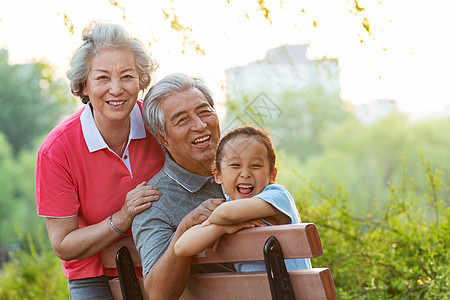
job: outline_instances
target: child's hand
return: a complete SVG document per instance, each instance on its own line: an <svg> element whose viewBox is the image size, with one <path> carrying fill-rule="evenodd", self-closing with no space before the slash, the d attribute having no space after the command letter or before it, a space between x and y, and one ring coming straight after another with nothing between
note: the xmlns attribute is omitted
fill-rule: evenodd
<svg viewBox="0 0 450 300"><path fill-rule="evenodd" d="M199 225L201 226L208 226L213 224L209 221L209 217L208 219L204 221L204 222Z"/></svg>
<svg viewBox="0 0 450 300"><path fill-rule="evenodd" d="M248 222L255 225L255 227L264 227L268 225L263 221L260 219L254 219L252 220L246 221Z"/></svg>
<svg viewBox="0 0 450 300"><path fill-rule="evenodd" d="M223 225L223 230L224 228L225 233L230 234L236 233L238 231L245 228L251 228L256 227L258 223L253 220L250 221L242 222L236 224L228 225Z"/></svg>
<svg viewBox="0 0 450 300"><path fill-rule="evenodd" d="M226 233L231 234L235 233L240 230L245 228L260 227L264 227L268 225L265 223L260 219L254 219L245 222L237 223L239 224L228 225L224 225L220 226L223 228L225 234ZM221 237L209 246L210 249L214 252L215 252L220 243L221 239ZM213 224L211 223L208 218L207 220L203 222L200 226L208 226Z"/></svg>
<svg viewBox="0 0 450 300"><path fill-rule="evenodd" d="M214 243L209 246L210 249L214 252L215 252L220 243L221 239L221 237L219 237Z"/></svg>

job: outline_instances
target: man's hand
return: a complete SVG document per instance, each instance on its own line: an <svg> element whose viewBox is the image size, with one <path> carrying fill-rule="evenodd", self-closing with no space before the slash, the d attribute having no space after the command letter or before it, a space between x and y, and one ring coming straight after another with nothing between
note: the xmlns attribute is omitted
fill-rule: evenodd
<svg viewBox="0 0 450 300"><path fill-rule="evenodd" d="M225 199L215 198L210 199L206 200L184 217L180 224L186 230L194 226L202 223L208 219L214 209L215 209L221 204L225 202Z"/></svg>

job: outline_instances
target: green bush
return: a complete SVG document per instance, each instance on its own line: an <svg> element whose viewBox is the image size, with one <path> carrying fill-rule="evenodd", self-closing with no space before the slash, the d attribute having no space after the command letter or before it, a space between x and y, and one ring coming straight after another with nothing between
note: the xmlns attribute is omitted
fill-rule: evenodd
<svg viewBox="0 0 450 300"><path fill-rule="evenodd" d="M3 268L0 272L0 299L8 300L27 299L40 299L69 299L68 288L67 284L60 261L51 250L43 248L38 250L29 236L26 247L11 255L11 261L4 264Z"/></svg>
<svg viewBox="0 0 450 300"><path fill-rule="evenodd" d="M422 161L429 186L425 199L416 197L414 179L408 178L405 169L402 180L398 183L390 182L391 194L387 205L367 215L357 215L347 203L347 193L336 183L335 193L325 194L320 187L315 187L304 178L296 194L297 203L303 222L312 222L316 224L323 244L324 255L313 260L313 266L330 267L339 297L343 299L449 299L449 289L450 259L449 255L450 237L450 213L448 196L449 186L441 180L442 172L432 168L428 162Z"/></svg>

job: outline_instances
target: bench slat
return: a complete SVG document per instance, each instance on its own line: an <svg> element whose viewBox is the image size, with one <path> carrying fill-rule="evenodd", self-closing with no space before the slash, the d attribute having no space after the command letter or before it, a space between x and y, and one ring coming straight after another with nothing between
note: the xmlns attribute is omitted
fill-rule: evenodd
<svg viewBox="0 0 450 300"><path fill-rule="evenodd" d="M267 299L271 299L271 294L266 272L251 272L247 273L236 273L232 274L222 273L198 274L192 275L180 300L195 300L210 299L225 300L244 299L249 300L253 299L258 300ZM337 299L336 292L331 278L331 274L328 268L314 268L306 270L295 270L289 271L290 278L293 286L298 288L294 289L296 299ZM214 288L208 289L204 288L209 286Z"/></svg>
<svg viewBox="0 0 450 300"><path fill-rule="evenodd" d="M196 257L194 257L192 263L200 264L226 262L247 261L264 260L263 248L265 243L270 236L276 237L280 243L283 250L284 257L287 259L292 258L313 258L323 255L323 250L319 235L315 225L312 223L303 223L298 224L271 226L246 229L230 235L224 235L215 253L209 249L207 249Z"/></svg>
<svg viewBox="0 0 450 300"><path fill-rule="evenodd" d="M216 300L255 299L259 300L266 299L271 299L271 295L266 272L253 272L251 273L235 273L229 276L225 273L197 274L191 276L184 293L180 299L187 300L218 299ZM290 278L293 286L305 287L293 290L297 299L337 299L336 293L329 268L314 268L307 270L295 270L289 271ZM123 300L121 293L119 280L116 278L109 282L115 300ZM143 277L138 277L142 291L143 289ZM204 288L206 286L214 286L214 288L209 290ZM144 292L144 300L149 300L148 296Z"/></svg>

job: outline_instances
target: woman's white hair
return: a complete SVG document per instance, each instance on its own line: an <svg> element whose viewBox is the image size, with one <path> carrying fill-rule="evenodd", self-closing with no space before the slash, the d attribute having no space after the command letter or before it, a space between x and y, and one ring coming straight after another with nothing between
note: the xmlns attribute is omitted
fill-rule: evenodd
<svg viewBox="0 0 450 300"><path fill-rule="evenodd" d="M142 92L153 82L153 74L157 67L156 61L154 62L142 43L138 40L130 35L123 26L116 24L97 22L92 22L89 26L84 29L82 35L83 44L76 50L70 62L70 68L67 73L73 95L80 97L85 104L89 101L89 97L83 94L83 90L85 86L91 65L92 59L101 48L109 47L127 50L134 54L139 80L139 87Z"/></svg>

